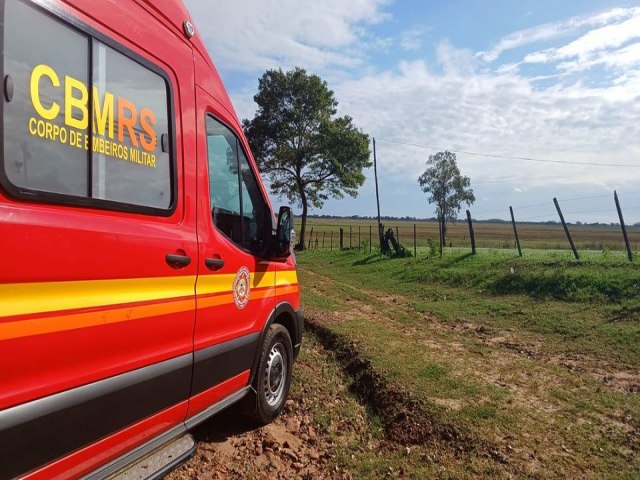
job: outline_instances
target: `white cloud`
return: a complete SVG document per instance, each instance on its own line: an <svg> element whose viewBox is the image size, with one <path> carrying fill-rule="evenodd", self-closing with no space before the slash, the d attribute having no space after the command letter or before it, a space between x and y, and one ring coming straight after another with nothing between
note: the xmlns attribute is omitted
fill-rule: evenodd
<svg viewBox="0 0 640 480"><path fill-rule="evenodd" d="M569 72L575 72L588 69L597 65L603 65L611 68L624 69L640 64L640 43L635 43L624 48L616 50L611 52L607 52L589 59L578 59L559 63L556 68Z"/></svg>
<svg viewBox="0 0 640 480"><path fill-rule="evenodd" d="M581 58L586 57L593 52L605 49L618 47L631 40L636 38L640 38L640 7L628 10L633 16L625 21L616 24L612 24L599 28L591 30L581 37L565 46L558 49L557 53L560 58L567 58L576 56Z"/></svg>
<svg viewBox="0 0 640 480"><path fill-rule="evenodd" d="M498 42L491 50L479 52L476 55L483 60L489 62L495 61L502 53L506 51L538 42L556 39L567 36L581 28L603 25L623 19L631 17L637 14L637 9L631 8L627 9L621 8L616 8L605 12L585 16L573 17L563 21L547 23L530 28L514 32L502 38Z"/></svg>
<svg viewBox="0 0 640 480"><path fill-rule="evenodd" d="M465 49L461 49L454 47L449 41L442 41L436 47L436 55L437 59L446 75L453 74L459 75L473 72L477 62L471 50Z"/></svg>
<svg viewBox="0 0 640 480"><path fill-rule="evenodd" d="M253 73L276 67L289 68L297 64L313 70L329 67L352 68L363 63L363 48L359 43L364 33L363 26L378 23L387 17L382 9L388 0L354 0L347 2L340 0L327 0L320 2L309 0L240 0L236 2L218 2L198 0L186 0L187 5L216 62L231 70Z"/></svg>
<svg viewBox="0 0 640 480"><path fill-rule="evenodd" d="M525 56L523 63L548 63L564 61L556 66L561 70L575 71L588 69L595 65L601 65L625 67L638 62L638 44L626 45L630 42L640 38L640 8L627 9L631 16L622 22L611 24L598 28L594 28L578 38L565 45L531 53Z"/></svg>
<svg viewBox="0 0 640 480"><path fill-rule="evenodd" d="M418 26L401 32L399 42L400 47L404 50L409 51L414 51L419 50L422 46L422 41L425 34L429 29L423 26Z"/></svg>
<svg viewBox="0 0 640 480"><path fill-rule="evenodd" d="M595 88L577 84L567 86L555 85L546 89L535 88L530 80L513 73L500 74L450 69L443 74L432 73L424 61L401 62L395 71L387 71L345 82L335 88L340 104L340 110L353 116L356 123L379 140L379 167L387 177L412 184L420 173L428 156L432 151L384 142L385 139L451 149L569 161L611 163L634 163L640 156L640 101L630 102L629 98L637 98L640 91L640 75L632 75L615 85ZM640 169L626 169L547 164L460 154L459 159L463 172L482 183L504 177L506 183L518 184L521 189L555 185L558 189L577 184L613 184L623 178L625 182L640 182ZM469 53L464 51L449 55L465 57Z"/></svg>

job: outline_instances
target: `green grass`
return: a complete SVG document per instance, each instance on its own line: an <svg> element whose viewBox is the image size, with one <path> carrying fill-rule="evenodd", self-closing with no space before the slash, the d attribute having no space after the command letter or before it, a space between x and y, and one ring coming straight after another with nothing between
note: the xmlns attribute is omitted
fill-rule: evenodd
<svg viewBox="0 0 640 480"><path fill-rule="evenodd" d="M622 259L599 255L576 262L563 253L538 253L519 258L501 251L484 251L474 257L463 252L447 252L443 257L391 259L355 251L331 252L314 251L298 254L305 311L322 319L335 332L353 341L378 371L422 401L436 423L452 425L482 447L450 465L451 478L508 477L555 478L559 477L604 478L640 473L640 458L635 431L640 432L640 395L604 378L617 372L636 373L640 367L640 269ZM504 466L488 460L479 452L494 449L510 459Z"/></svg>
<svg viewBox="0 0 640 480"><path fill-rule="evenodd" d="M405 296L416 311L433 313L443 320L452 322L463 315L466 321L489 324L498 328L516 327L529 333L546 336L550 349L564 350L568 347L576 352L600 355L604 353L635 366L640 366L640 322L637 317L640 306L640 268L634 264L597 259L578 262L539 252L535 257L513 258L499 252L484 252L476 256L460 253L448 253L442 257L398 259L391 260L384 257L354 252L304 252L301 256L303 267L329 274L345 283ZM332 310L336 308L338 298L321 296L316 299L307 299L319 308L324 308L318 302L332 302ZM362 293L354 290L349 293L352 298L362 301ZM347 287L340 286L342 297Z"/></svg>

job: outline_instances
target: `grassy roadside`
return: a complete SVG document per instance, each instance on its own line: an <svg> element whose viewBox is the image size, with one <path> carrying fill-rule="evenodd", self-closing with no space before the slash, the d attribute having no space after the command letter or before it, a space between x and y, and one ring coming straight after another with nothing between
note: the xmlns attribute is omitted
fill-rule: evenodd
<svg viewBox="0 0 640 480"><path fill-rule="evenodd" d="M420 453L421 461L407 462L399 448L347 462L355 475L365 477L389 467L398 470L401 458L407 475L417 475L424 467L441 478L459 478L524 476L534 478L578 477L583 478L636 478L640 473L640 403L638 392L640 357L640 326L637 295L640 274L635 267L601 260L580 263L545 257L521 260L498 255L477 256L453 255L438 259L389 260L353 252L306 252L299 256L304 308L314 320L357 346L359 352L383 377L418 401L433 425L446 426L468 440L468 447L459 452L454 446L404 445Z"/></svg>
<svg viewBox="0 0 640 480"><path fill-rule="evenodd" d="M305 252L301 261L302 268L322 273L348 285L359 285L368 290L390 294L401 294L416 312L433 313L440 321L452 323L463 316L465 321L502 328L515 328L521 333L543 342L542 348L549 352L574 352L626 363L630 367L640 368L640 268L636 265L600 257L575 262L563 254L539 253L533 257L520 258L498 251L475 256L464 253L447 254L443 257L387 260L377 255L352 252Z"/></svg>

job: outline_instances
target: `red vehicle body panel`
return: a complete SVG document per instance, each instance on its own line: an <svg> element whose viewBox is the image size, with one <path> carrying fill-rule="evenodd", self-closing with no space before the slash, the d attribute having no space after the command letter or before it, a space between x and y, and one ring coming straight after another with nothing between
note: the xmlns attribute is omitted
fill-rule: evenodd
<svg viewBox="0 0 640 480"><path fill-rule="evenodd" d="M119 1L44 0L35 4L58 19L112 42L122 53L153 65L164 73L171 95L170 113L176 199L167 214L159 215L17 197L0 186L0 432L0 478L12 478L17 472L4 470L2 448L27 449L22 462L28 465L31 445L20 447L19 423L3 437L1 421L21 409L47 408L78 392L100 405L113 405L108 418L95 418L103 426L62 450L49 453L43 445L34 457L42 462L21 473L32 479L78 478L179 425L249 385L260 335L284 304L289 312L300 311L299 293L294 261L267 261L239 248L213 225L210 205L205 117L210 114L233 130L257 175L247 143L226 90L197 32L191 40L184 37L183 22L192 20L180 0ZM55 444L62 428L75 428L70 416L85 406L73 403L40 430L36 418L26 428L38 431L34 438ZM251 272L251 289L248 304L240 309L234 300L232 280L243 266ZM206 378L211 362L224 363L226 352L234 347L242 359L235 367ZM190 256L190 264L176 269L167 264L167 254ZM224 259L224 266L216 271L205 267L205 258ZM77 420L104 416L104 412L88 407ZM104 399L96 392L124 381L122 392L114 387ZM144 391L154 403L145 410L135 402L145 402ZM263 185L259 184L268 209L272 209ZM117 409L131 410L124 420ZM286 325L299 325L301 316ZM301 329L295 333L298 348Z"/></svg>

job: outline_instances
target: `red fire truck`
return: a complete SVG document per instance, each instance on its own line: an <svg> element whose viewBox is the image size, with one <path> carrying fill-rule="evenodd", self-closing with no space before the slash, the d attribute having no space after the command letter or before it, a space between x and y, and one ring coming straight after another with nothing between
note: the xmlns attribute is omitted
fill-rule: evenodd
<svg viewBox="0 0 640 480"><path fill-rule="evenodd" d="M295 261L289 254L292 219L287 206L274 215L232 104L185 7L179 0L2 0L2 86L0 191L0 479L107 478L146 470L151 477L165 473L194 451L194 443L187 430L240 399L258 422L267 423L281 411L289 391L292 366L301 345L302 324Z"/></svg>

